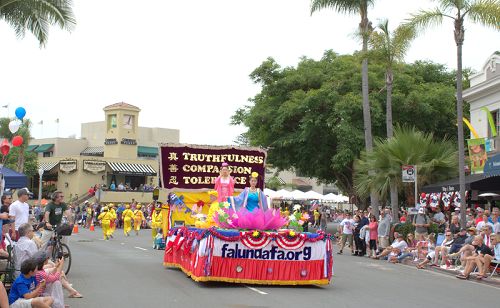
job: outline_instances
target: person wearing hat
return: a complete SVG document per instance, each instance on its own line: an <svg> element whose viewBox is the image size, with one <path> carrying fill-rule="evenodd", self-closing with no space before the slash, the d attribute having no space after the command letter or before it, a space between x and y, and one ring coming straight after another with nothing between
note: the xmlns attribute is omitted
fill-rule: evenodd
<svg viewBox="0 0 500 308"><path fill-rule="evenodd" d="M45 206L44 220L47 228L42 232L42 246L44 247L49 241L53 234L52 229L62 224L62 220L64 216L68 220L72 218L71 210L64 201L64 194L60 191L55 191L51 196L51 202Z"/></svg>
<svg viewBox="0 0 500 308"><path fill-rule="evenodd" d="M18 240L19 236L18 230L21 225L29 222L29 205L27 202L31 193L27 188L23 188L17 191L18 200L12 203L9 208L9 217L14 220L15 228L15 232L16 232L14 240Z"/></svg>
<svg viewBox="0 0 500 308"><path fill-rule="evenodd" d="M158 233L158 229L162 228L163 218L163 216L161 210L161 203L159 204L157 204L152 215L151 227L152 229L152 236L153 242L154 242Z"/></svg>
<svg viewBox="0 0 500 308"><path fill-rule="evenodd" d="M424 207L418 210L418 214L414 217L413 221L413 225L415 228L415 234L416 238L420 238L422 236L427 236L428 232L428 229L430 226L429 218L426 216Z"/></svg>
<svg viewBox="0 0 500 308"><path fill-rule="evenodd" d="M134 227L136 235L138 236L141 228L142 223L145 219L144 215L141 209L141 204L139 204L136 206L136 210L134 212Z"/></svg>
<svg viewBox="0 0 500 308"><path fill-rule="evenodd" d="M114 210L115 205L112 203L111 202L108 206L108 212L111 213L112 217L111 221L110 222L110 227L108 236L112 238L113 238L114 233L116 228L116 223L117 215L115 209Z"/></svg>
<svg viewBox="0 0 500 308"><path fill-rule="evenodd" d="M126 204L125 207L125 209L122 214L122 218L124 223L124 228L123 228L125 236L130 236L130 234L129 234L132 229L132 221L134 217L134 214L130 208L130 204Z"/></svg>
<svg viewBox="0 0 500 308"><path fill-rule="evenodd" d="M104 240L109 240L110 230L110 224L113 217L112 213L109 212L107 206L102 207L102 211L98 217L98 220L102 221L101 222L101 226L103 234Z"/></svg>

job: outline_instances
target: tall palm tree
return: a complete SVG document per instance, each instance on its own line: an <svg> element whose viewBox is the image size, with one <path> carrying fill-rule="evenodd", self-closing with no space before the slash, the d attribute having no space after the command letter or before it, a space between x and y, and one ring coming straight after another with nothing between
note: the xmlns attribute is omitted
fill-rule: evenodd
<svg viewBox="0 0 500 308"><path fill-rule="evenodd" d="M50 26L55 24L59 25L61 29L71 30L76 23L72 8L72 0L0 0L0 19L4 20L14 28L18 37L24 37L26 30L30 31L38 40L41 47L46 45L48 38L48 31Z"/></svg>
<svg viewBox="0 0 500 308"><path fill-rule="evenodd" d="M393 138L392 102L392 94L394 74L393 69L395 63L399 61L403 61L406 54L415 35L414 28L403 25L398 26L392 33L389 30L389 24L388 20L382 20L377 27L380 31L373 31L370 38L370 44L375 55L380 57L385 65L386 69L385 80L386 78L386 90L387 94L386 103L386 120L387 138ZM398 220L398 190L395 182L391 182L390 192L390 202L392 206L394 222Z"/></svg>
<svg viewBox="0 0 500 308"><path fill-rule="evenodd" d="M434 0L438 2L439 6L432 10L422 10L415 14L408 20L408 24L415 28L419 32L431 26L441 25L445 18L449 18L454 24L454 37L457 48L457 69L456 73L457 93L457 113L458 135L459 178L461 201L461 208L465 209L465 170L463 120L463 102L462 93L463 89L462 80L463 76L462 69L462 49L465 31L464 22L467 16L469 21L500 30L500 0ZM466 217L466 211L461 210L461 220L462 227L465 227Z"/></svg>
<svg viewBox="0 0 500 308"><path fill-rule="evenodd" d="M361 18L358 29L359 33L362 37L362 50L363 54L362 67L362 86L363 108L363 114L365 138L365 148L368 153L373 150L373 140L371 124L371 116L369 98L368 69L368 59L367 55L369 38L372 31L373 30L372 25L368 18L368 8L373 5L375 0L311 0L311 14L322 9L330 8L340 13L347 14L359 14ZM378 209L379 203L377 193L372 193L370 197L372 206L375 211L374 214L378 216Z"/></svg>
<svg viewBox="0 0 500 308"><path fill-rule="evenodd" d="M390 192L391 185L402 188L401 165L419 165L418 187L436 181L444 180L456 175L457 161L457 152L455 146L451 141L446 139L440 140L435 140L432 134L428 134L418 131L414 128L396 128L393 138L387 139L382 138L375 141L375 147L373 152L363 152L360 159L355 162L355 173L354 180L355 188L360 196L366 196L372 191L378 192L382 197L386 197ZM369 174L374 169L375 173Z"/></svg>

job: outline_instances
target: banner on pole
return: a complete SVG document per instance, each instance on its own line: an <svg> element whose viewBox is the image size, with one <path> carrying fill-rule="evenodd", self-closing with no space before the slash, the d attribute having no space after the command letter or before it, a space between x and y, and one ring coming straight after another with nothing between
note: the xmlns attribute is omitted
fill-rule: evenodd
<svg viewBox="0 0 500 308"><path fill-rule="evenodd" d="M475 139L467 139L470 160L471 168L471 173L482 173L487 160L486 147L486 143L485 138L479 138Z"/></svg>
<svg viewBox="0 0 500 308"><path fill-rule="evenodd" d="M416 172L415 165L403 165L402 168L402 182L407 183L411 182L415 182Z"/></svg>

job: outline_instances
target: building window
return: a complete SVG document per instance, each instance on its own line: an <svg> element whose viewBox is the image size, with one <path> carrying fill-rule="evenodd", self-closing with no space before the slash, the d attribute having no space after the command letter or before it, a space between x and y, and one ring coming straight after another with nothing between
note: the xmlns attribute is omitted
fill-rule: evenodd
<svg viewBox="0 0 500 308"><path fill-rule="evenodd" d="M108 131L112 129L117 127L117 115L115 114L110 114L112 115L108 115L107 127Z"/></svg>
<svg viewBox="0 0 500 308"><path fill-rule="evenodd" d="M494 111L491 111L492 117L496 127L497 133L498 135L500 132L500 113L498 109ZM488 137L491 138L493 137L492 134L491 128L488 121L487 128L488 126Z"/></svg>
<svg viewBox="0 0 500 308"><path fill-rule="evenodd" d="M134 128L135 119L134 115L130 115L126 114L123 117L123 127L124 129L133 130Z"/></svg>
<svg viewBox="0 0 500 308"><path fill-rule="evenodd" d="M43 152L43 157L53 157L53 151L48 151L50 152Z"/></svg>

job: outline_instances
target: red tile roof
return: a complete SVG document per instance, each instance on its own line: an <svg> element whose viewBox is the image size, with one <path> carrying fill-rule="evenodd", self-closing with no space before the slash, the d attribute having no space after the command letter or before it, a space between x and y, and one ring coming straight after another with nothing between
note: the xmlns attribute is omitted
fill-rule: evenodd
<svg viewBox="0 0 500 308"><path fill-rule="evenodd" d="M119 102L105 107L104 110L117 109L132 109L138 111L140 111L140 108L137 107L123 102Z"/></svg>

